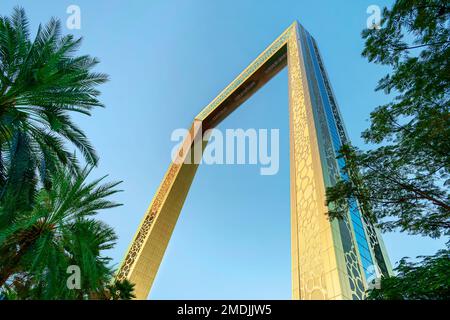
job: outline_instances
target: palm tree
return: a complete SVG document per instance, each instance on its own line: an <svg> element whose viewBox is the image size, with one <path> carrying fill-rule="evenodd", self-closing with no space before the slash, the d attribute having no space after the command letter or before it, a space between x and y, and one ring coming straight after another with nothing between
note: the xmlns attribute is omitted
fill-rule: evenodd
<svg viewBox="0 0 450 320"><path fill-rule="evenodd" d="M130 300L135 298L135 296L133 292L134 290L134 284L132 284L129 280L125 279L121 281L120 280L116 280L113 284L108 287L109 296L109 300Z"/></svg>
<svg viewBox="0 0 450 320"><path fill-rule="evenodd" d="M98 99L100 92L95 88L108 80L105 74L93 72L92 69L98 64L98 60L86 55L74 56L81 43L81 39L76 39L71 35L61 35L61 22L53 18L44 26L40 25L34 40L30 40L29 23L23 8L15 8L11 17L0 17L0 199L3 209L4 221L9 223L13 220L15 212L21 208L30 209L40 182L46 189L50 188L52 174L59 165L66 166L73 174L80 170L74 153L68 151L67 147L73 145L80 151L88 165L96 165L98 161L96 153L83 131L72 121L70 115L74 113L89 115L92 108L102 106Z"/></svg>
<svg viewBox="0 0 450 320"><path fill-rule="evenodd" d="M101 210L120 205L106 199L117 192L116 186L121 182L103 183L104 177L87 183L87 179L91 169L86 168L74 176L69 169L58 169L52 178L52 189L42 188L38 193L32 210L19 212L13 223L7 228L0 230L0 286L6 290L14 286L16 293L22 289L22 295L27 298L52 299L81 299L93 296L101 296L113 278L113 272L109 266L110 259L102 256L102 251L112 248L115 243L116 237L113 229L93 217ZM81 269L81 290L69 290L66 284L69 276L66 269L74 264Z"/></svg>

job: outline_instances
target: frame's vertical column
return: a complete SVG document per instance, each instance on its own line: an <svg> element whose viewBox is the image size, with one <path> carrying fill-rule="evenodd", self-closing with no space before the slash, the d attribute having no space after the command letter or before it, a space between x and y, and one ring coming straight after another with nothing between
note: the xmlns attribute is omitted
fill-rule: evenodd
<svg viewBox="0 0 450 320"><path fill-rule="evenodd" d="M325 205L325 189L315 126L304 65L300 46L298 24L292 28L288 43L289 110L290 120L291 201L292 273L292 299L329 299L342 297L342 291L340 283L331 223L326 215L327 209Z"/></svg>
<svg viewBox="0 0 450 320"><path fill-rule="evenodd" d="M194 161L195 156L194 146L200 142L200 147L207 145L202 143L202 130L201 121L195 120L193 125L190 130L190 134L186 137L181 147L176 161L171 163L168 170L141 223L117 275L117 279L121 280L126 279L135 284L134 293L137 299L141 300L146 299L153 283L183 205L196 172L199 163ZM188 163L184 161L187 156L192 160Z"/></svg>

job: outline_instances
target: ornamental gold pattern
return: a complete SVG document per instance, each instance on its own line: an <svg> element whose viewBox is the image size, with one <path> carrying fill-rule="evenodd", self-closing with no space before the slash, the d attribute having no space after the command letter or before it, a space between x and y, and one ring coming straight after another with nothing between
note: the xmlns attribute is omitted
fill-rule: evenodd
<svg viewBox="0 0 450 320"><path fill-rule="evenodd" d="M131 267L138 256L143 246L145 239L146 239L153 221L155 218L166 196L171 185L172 185L177 173L181 166L173 163L172 163L166 176L163 180L163 182L155 197L155 198L146 214L144 219L132 244L116 277L118 280L122 280L126 279L130 271Z"/></svg>
<svg viewBox="0 0 450 320"><path fill-rule="evenodd" d="M377 229L362 214L356 201L352 199L348 216L341 220L330 221L326 215L325 188L346 177L342 172L342 163L336 160L337 149L348 140L332 90L315 41L298 22L294 22L208 105L196 116L190 132L180 148L177 161L171 163L142 221L119 269L116 278L120 280L127 279L135 284L136 299L146 299L149 293L197 169L198 165L183 163L184 158L190 156L199 135L225 118L283 68L288 65L289 105L291 228L292 299L363 299L370 276L370 263L379 271L376 275L391 273L389 261ZM199 131L199 124L205 124ZM203 142L202 151L207 144Z"/></svg>
<svg viewBox="0 0 450 320"><path fill-rule="evenodd" d="M323 244L318 236L322 225L321 218L326 219L324 214L325 210L320 210L321 205L318 201L317 181L316 177L318 173L314 167L314 153L311 139L313 134L309 120L311 116L308 112L304 88L305 84L304 74L300 68L301 62L297 32L292 32L288 47L289 78L291 129L292 138L291 151L293 163L294 163L290 178L294 180L295 200L294 206L291 210L291 215L295 215L297 234L297 251L295 255L299 261L294 264L294 272L298 274L297 278L298 283L293 283L294 296L303 299L323 299L328 298L324 267L322 260Z"/></svg>

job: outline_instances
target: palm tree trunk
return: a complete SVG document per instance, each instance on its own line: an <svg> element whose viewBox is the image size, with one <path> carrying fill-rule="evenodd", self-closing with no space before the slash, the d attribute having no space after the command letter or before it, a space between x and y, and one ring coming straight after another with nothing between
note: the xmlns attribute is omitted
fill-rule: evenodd
<svg viewBox="0 0 450 320"><path fill-rule="evenodd" d="M0 287L2 287L14 272L15 271L15 267L11 266L7 267L7 268L0 271Z"/></svg>
<svg viewBox="0 0 450 320"><path fill-rule="evenodd" d="M23 256L31 246L37 238L38 237L31 237L31 239L27 239L29 240L23 242L20 246L20 248L14 256L10 259L8 259L8 262L4 268L0 269L0 287L2 287L11 276L18 271L20 261Z"/></svg>

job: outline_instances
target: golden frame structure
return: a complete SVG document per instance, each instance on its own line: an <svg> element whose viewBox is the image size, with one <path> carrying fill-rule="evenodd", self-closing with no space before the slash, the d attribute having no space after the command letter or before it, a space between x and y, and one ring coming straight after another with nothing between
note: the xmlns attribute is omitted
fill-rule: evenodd
<svg viewBox="0 0 450 320"><path fill-rule="evenodd" d="M309 84L306 76L305 63L301 48L300 34L301 26L296 20L207 106L196 116L188 135L180 148L177 159L171 163L145 215L119 269L117 276L119 280L127 279L135 284L135 294L137 299L146 299L149 293L197 169L198 165L185 162L186 157L192 156L191 150L196 141L201 141L203 132L217 125L261 87L287 65L288 69L289 99L291 230L292 284L292 299L355 299L355 290L352 286L363 286L361 264L355 254L355 267L359 269L359 276L351 273L340 238L341 234L337 222L330 221L326 215L324 180L315 122L312 108Z"/></svg>

